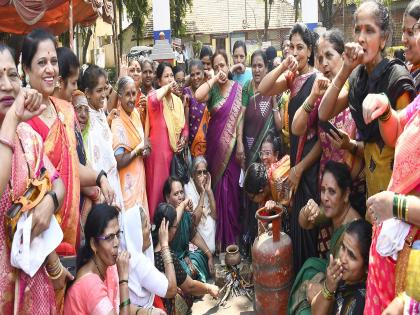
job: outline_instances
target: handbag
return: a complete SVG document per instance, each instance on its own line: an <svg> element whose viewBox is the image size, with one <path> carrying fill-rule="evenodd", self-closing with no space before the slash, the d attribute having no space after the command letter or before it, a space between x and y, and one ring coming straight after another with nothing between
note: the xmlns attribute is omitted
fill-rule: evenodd
<svg viewBox="0 0 420 315"><path fill-rule="evenodd" d="M181 152L175 153L172 159L170 167L170 175L178 179L182 182L183 185L186 185L189 181L189 170L187 160L187 150L183 149Z"/></svg>
<svg viewBox="0 0 420 315"><path fill-rule="evenodd" d="M28 180L27 188L21 197L13 201L13 203L7 211L4 221L7 238L7 242L10 248L12 243L14 234L15 234L18 221L22 214L29 211L37 206L41 201L44 197L52 188L51 180L45 168L41 168L39 176L35 178Z"/></svg>

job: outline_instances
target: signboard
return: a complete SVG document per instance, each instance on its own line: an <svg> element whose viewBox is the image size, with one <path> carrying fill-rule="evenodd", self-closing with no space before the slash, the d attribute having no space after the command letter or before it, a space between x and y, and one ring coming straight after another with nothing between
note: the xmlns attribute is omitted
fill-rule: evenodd
<svg viewBox="0 0 420 315"><path fill-rule="evenodd" d="M272 46L272 42L270 41L265 41L267 42L262 42L261 48L264 52L268 47Z"/></svg>
<svg viewBox="0 0 420 315"><path fill-rule="evenodd" d="M153 0L152 6L153 18L153 28L154 40L159 39L159 33L162 32L165 34L165 38L170 42L171 37L170 16L170 9L169 0Z"/></svg>
<svg viewBox="0 0 420 315"><path fill-rule="evenodd" d="M316 0L301 0L302 16L302 22L306 24L307 25L309 29L314 30L318 25L318 1Z"/></svg>

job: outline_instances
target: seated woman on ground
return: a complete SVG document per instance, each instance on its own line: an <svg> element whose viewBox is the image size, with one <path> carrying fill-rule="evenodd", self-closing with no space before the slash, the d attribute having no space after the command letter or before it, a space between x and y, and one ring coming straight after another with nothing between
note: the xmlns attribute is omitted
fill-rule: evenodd
<svg viewBox="0 0 420 315"><path fill-rule="evenodd" d="M77 260L77 271L76 279L72 286L68 289L65 301L64 314L109 314L107 315L119 314L123 315L128 314L149 314L147 310L140 309L131 304L129 296L128 282L129 278L129 263L130 255L126 250L118 253L119 245L119 239L122 232L119 226L118 219L119 211L115 207L104 204L100 204L93 207L87 218L84 230L86 239L84 246L79 250Z"/></svg>
<svg viewBox="0 0 420 315"><path fill-rule="evenodd" d="M190 199L185 199L184 189L182 184L177 178L169 177L166 181L163 188L163 193L165 200L175 208L177 214L175 222L170 229L170 239L171 237L170 247L180 261L183 269L193 278L205 283L214 272L213 256L201 235L197 231L193 223L192 203ZM199 250L193 251L188 250L190 242L197 246Z"/></svg>
<svg viewBox="0 0 420 315"><path fill-rule="evenodd" d="M182 290L182 294L184 297L189 296L201 296L205 294L210 294L212 297L217 298L219 293L219 289L217 286L195 280L192 279L185 271L182 266L181 262L171 250L170 260L168 255L164 252L165 244L161 242L157 228L152 231L153 244L155 252L155 265L162 273L168 261L172 260L174 265L176 276L176 280L178 287ZM167 203L160 203L155 211L154 220L155 226L159 226L163 222L169 222L169 228L174 226L177 216L177 212L173 206ZM168 315L176 314L175 298L171 299L164 299L164 304Z"/></svg>
<svg viewBox="0 0 420 315"><path fill-rule="evenodd" d="M216 222L217 218L216 209L216 204L213 192L211 188L211 176L207 169L207 160L202 156L198 156L193 160L192 171L192 179L184 186L186 197L192 201L194 211L193 222L198 231L203 238L212 254L215 252L215 244Z"/></svg>
<svg viewBox="0 0 420 315"><path fill-rule="evenodd" d="M304 208L300 211L299 220L300 226L304 229L319 228L318 239L318 250L320 254L320 258L311 257L306 261L297 275L293 284L291 294L289 301L289 314L307 314L310 310L310 304L316 294L322 290L322 281L325 277L325 273L328 262L326 258L331 255L336 258L343 240L344 232L349 224L353 221L360 218L360 216L350 203L350 191L352 184L350 172L348 168L345 164L332 161L328 161L325 167L321 185L321 205L319 206L311 199Z"/></svg>
<svg viewBox="0 0 420 315"><path fill-rule="evenodd" d="M323 288L313 299L311 305L313 315L339 314L342 315L359 315L363 314L365 305L366 285L366 279L368 271L369 253L372 237L372 226L361 218L350 223L345 231L342 243L339 250L338 256L335 260L330 254L329 263L326 273L326 278L323 283Z"/></svg>

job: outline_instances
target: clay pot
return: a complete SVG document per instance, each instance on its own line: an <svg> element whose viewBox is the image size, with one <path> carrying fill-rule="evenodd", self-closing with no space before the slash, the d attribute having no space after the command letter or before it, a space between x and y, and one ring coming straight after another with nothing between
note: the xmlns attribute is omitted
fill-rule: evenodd
<svg viewBox="0 0 420 315"><path fill-rule="evenodd" d="M235 266L241 263L241 256L239 251L239 247L236 245L230 245L226 248L225 263L226 265L231 266Z"/></svg>

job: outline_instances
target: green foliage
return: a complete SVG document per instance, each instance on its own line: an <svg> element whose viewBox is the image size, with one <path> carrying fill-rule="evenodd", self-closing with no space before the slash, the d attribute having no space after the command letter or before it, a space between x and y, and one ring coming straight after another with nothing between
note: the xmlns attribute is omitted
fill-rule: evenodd
<svg viewBox="0 0 420 315"><path fill-rule="evenodd" d="M139 40L144 30L145 22L150 13L151 8L149 4L148 0L116 0L119 10L122 10L122 5L124 5L128 16L131 20L133 24L135 34L137 39Z"/></svg>
<svg viewBox="0 0 420 315"><path fill-rule="evenodd" d="M187 10L190 9L193 3L193 0L170 0L170 11L171 25L172 35L175 37L181 37L185 34L186 30L186 24L185 26L184 21L186 14Z"/></svg>

